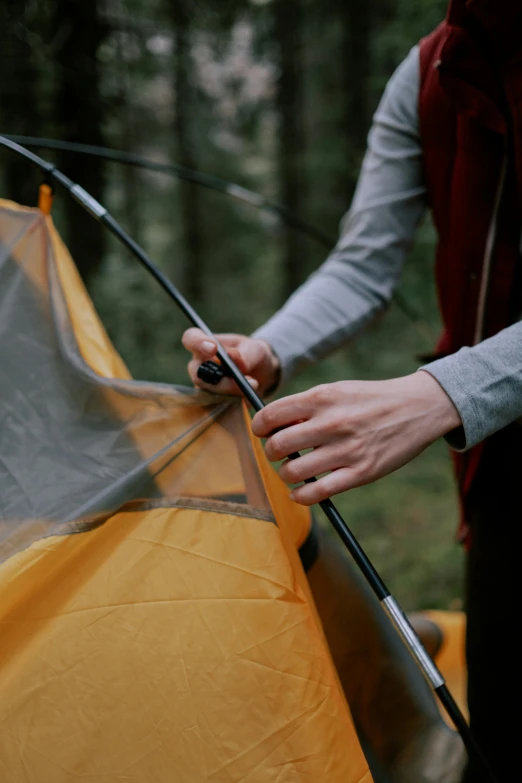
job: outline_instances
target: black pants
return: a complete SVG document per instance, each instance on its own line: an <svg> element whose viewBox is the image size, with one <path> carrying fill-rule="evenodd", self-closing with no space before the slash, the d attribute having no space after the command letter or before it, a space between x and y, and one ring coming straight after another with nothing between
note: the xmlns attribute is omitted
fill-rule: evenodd
<svg viewBox="0 0 522 783"><path fill-rule="evenodd" d="M522 425L514 424L487 440L483 459L471 491L471 507L472 541L468 556L466 593L467 631L466 651L468 670L468 699L472 731L497 776L498 783L515 783L522 780L522 648L519 638L522 616L520 600L522 577L521 529L522 525ZM488 779L474 762L469 763L463 783L485 783Z"/></svg>

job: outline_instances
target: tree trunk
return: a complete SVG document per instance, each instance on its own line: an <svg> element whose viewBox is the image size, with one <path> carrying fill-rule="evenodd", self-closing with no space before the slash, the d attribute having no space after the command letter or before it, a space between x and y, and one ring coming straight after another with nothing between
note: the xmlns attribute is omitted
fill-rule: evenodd
<svg viewBox="0 0 522 783"><path fill-rule="evenodd" d="M135 110L132 104L132 83L125 60L122 38L119 35L117 47L117 69L118 89L114 107L118 117L118 146L124 151L130 153L136 152L139 145L134 129ZM132 227L132 236L138 244L142 244L142 232L143 224L140 207L143 197L142 188L140 184L140 174L136 166L130 165L122 165L121 170L124 192L123 196L124 208L124 214L127 226ZM125 7L123 1L119 7L120 12L123 17Z"/></svg>
<svg viewBox="0 0 522 783"><path fill-rule="evenodd" d="M55 0L55 13L57 81L54 111L55 119L61 140L104 146L103 122L105 113L101 91L101 75L97 58L100 46L106 35L106 28L100 17L101 0ZM103 261L105 246L105 231L82 208L70 199L65 199L64 205L67 222L67 244L84 280L87 284ZM98 200L103 202L105 181L105 166L103 160L92 157L58 153L57 159L59 168Z"/></svg>
<svg viewBox="0 0 522 783"><path fill-rule="evenodd" d="M346 166L343 174L347 203L351 201L357 180L362 157L365 150L370 121L370 114L368 80L371 70L371 59L372 5L371 0L340 0L338 7L341 22L342 76L342 94L338 97L345 102L342 118L341 138L346 139Z"/></svg>
<svg viewBox="0 0 522 783"><path fill-rule="evenodd" d="M194 103L194 92L190 78L191 68L190 45L190 17L184 0L172 0L171 13L175 43L174 54L174 74L175 108L174 131L178 163L194 170L197 166L192 118ZM180 181L179 185L180 191L180 209L182 224L183 267L182 284L184 292L189 300L197 303L201 301L203 293L203 258L200 196L197 184Z"/></svg>
<svg viewBox="0 0 522 783"><path fill-rule="evenodd" d="M275 38L278 52L279 78L277 83L276 104L279 122L278 145L278 167L280 198L283 205L288 211L296 215L302 215L305 199L304 150L305 146L303 116L303 78L301 57L302 49L302 0L275 0L273 5ZM284 235L282 293L283 302L298 286L307 274L305 255L306 247L302 237L292 228L285 226Z"/></svg>
<svg viewBox="0 0 522 783"><path fill-rule="evenodd" d="M27 10L30 3L26 0L4 0L0 5L0 55L1 59L0 80L0 132L25 135L37 135L42 132L42 121L38 90L39 74L27 29ZM42 177L31 165L13 153L2 151L5 192L6 197L30 206L36 206L38 195L38 186Z"/></svg>

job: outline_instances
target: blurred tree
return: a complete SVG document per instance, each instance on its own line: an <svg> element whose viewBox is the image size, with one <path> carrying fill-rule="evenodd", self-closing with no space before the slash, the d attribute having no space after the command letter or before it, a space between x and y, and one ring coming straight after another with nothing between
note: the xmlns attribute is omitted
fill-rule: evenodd
<svg viewBox="0 0 522 783"><path fill-rule="evenodd" d="M340 115L340 136L344 141L342 172L344 176L344 185L347 205L351 200L357 179L361 161L365 148L371 113L371 99L369 91L369 80L372 69L372 50L371 46L374 16L371 0L337 0L337 12L340 22L341 84L340 99L344 107Z"/></svg>
<svg viewBox="0 0 522 783"><path fill-rule="evenodd" d="M274 36L277 47L277 61L278 73L276 95L276 103L278 115L278 169L280 200L287 210L296 215L302 214L305 201L306 184L305 167L305 140L303 116L303 83L302 42L303 12L302 0L273 0ZM285 226L281 276L281 297L284 302L306 276L306 245L301 236L290 227Z"/></svg>
<svg viewBox="0 0 522 783"><path fill-rule="evenodd" d="M175 101L174 133L177 162L187 168L196 169L198 164L193 126L194 96L195 88L192 76L193 66L191 56L191 15L188 0L171 0L170 10L174 40L173 56ZM189 182L180 182L180 206L182 229L182 241L184 269L182 276L182 284L187 297L196 304L201 301L203 290L203 273L202 220L199 187Z"/></svg>
<svg viewBox="0 0 522 783"><path fill-rule="evenodd" d="M115 73L115 90L113 111L118 118L116 138L118 146L123 150L130 152L137 147L139 141L135 137L134 109L132 103L132 81L125 55L125 42L128 34L120 30L115 30L114 35L116 40L114 69ZM124 208L127 225L132 226L133 237L139 244L142 240L142 219L140 207L141 199L139 180L139 171L135 166L125 165L122 170L124 199ZM124 4L122 0L118 0L118 9L121 17L124 17Z"/></svg>
<svg viewBox="0 0 522 783"><path fill-rule="evenodd" d="M107 106L103 96L101 71L98 60L99 50L108 33L108 27L102 19L102 0L54 0L53 17L56 75L56 85L54 109L54 120L59 138L65 141L104 146L104 124L106 120ZM102 263L105 250L105 233L102 227L93 223L92 218L70 198L64 202L67 224L67 243L84 280L88 283ZM71 157L64 153L57 153L57 165L72 179L77 182L98 200L103 201L105 184L105 165L103 159L78 156Z"/></svg>
<svg viewBox="0 0 522 783"><path fill-rule="evenodd" d="M32 28L45 24L45 8L40 4L36 4L30 0L4 0L0 5L0 48L2 55L0 74L0 132L7 133L33 135L42 131L44 125L40 92L41 82L38 55L35 49L39 42L32 33ZM4 181L7 191L11 198L23 204L35 205L37 197L37 187L41 178L26 162L11 154L6 154L3 169Z"/></svg>

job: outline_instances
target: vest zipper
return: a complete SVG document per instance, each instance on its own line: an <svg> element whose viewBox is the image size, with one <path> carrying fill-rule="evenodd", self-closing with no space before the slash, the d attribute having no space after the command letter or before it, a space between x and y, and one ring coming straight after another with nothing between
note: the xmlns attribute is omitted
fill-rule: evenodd
<svg viewBox="0 0 522 783"><path fill-rule="evenodd" d="M477 316L473 341L473 345L480 343L483 338L485 314L486 303L490 279L492 260L497 231L497 223L499 210L505 183L508 159L507 150L504 155L494 203L493 211L486 239L483 261L481 278L477 310Z"/></svg>

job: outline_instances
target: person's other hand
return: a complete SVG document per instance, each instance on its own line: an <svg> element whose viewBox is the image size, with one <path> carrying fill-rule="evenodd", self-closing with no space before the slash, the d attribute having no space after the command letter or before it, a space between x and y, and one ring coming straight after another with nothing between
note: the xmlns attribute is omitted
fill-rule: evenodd
<svg viewBox="0 0 522 783"><path fill-rule="evenodd" d="M227 352L236 365L247 378L251 385L261 394L273 387L277 381L279 373L279 362L268 343L262 340L236 334L220 334L216 338ZM206 384L198 378L197 373L199 367L203 362L211 360L217 361L216 352L217 346L215 341L198 328L189 328L183 335L182 342L185 348L192 353L192 357L188 364L188 372L193 384L201 389L227 395L236 395L240 392L235 382L231 379L226 377L215 386Z"/></svg>
<svg viewBox="0 0 522 783"><path fill-rule="evenodd" d="M371 482L394 471L412 459L438 438L461 425L460 417L454 405L438 382L428 372L420 371L398 379L366 382L350 381L332 383L274 401L254 416L251 428L256 436L266 438L266 454L271 461L278 461L297 451L313 449L296 459L285 461L280 468L280 475L287 483L298 484L309 478L327 473L315 482L303 485L291 491L293 499L304 505L312 505L339 493Z"/></svg>

